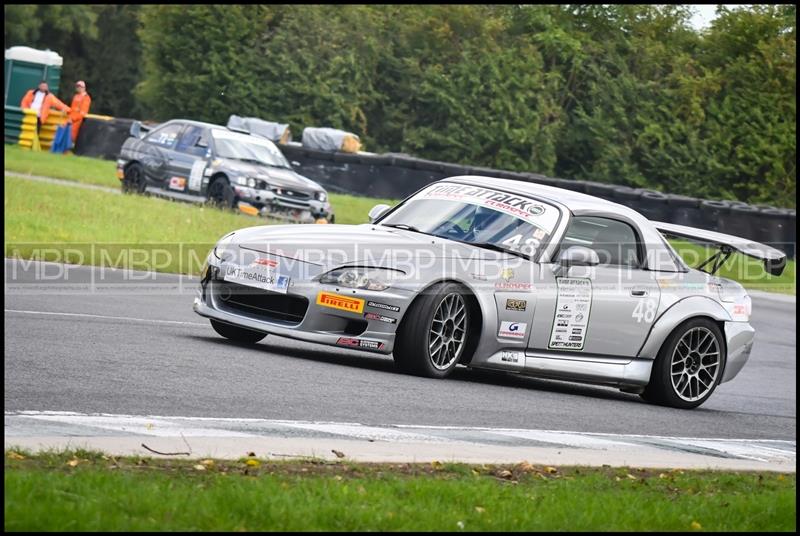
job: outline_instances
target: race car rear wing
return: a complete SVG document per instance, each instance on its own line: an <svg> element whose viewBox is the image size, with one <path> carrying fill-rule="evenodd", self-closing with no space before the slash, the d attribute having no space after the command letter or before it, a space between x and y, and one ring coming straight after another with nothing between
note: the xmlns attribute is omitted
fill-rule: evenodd
<svg viewBox="0 0 800 536"><path fill-rule="evenodd" d="M712 244L719 247L719 251L700 265L698 269L703 270L707 265L712 264L709 273L714 274L731 254L734 250L751 257L763 261L765 271L776 276L782 273L786 264L786 253L766 245L743 238L712 231L663 222L652 222L659 232L663 234L674 236L705 244Z"/></svg>
<svg viewBox="0 0 800 536"><path fill-rule="evenodd" d="M144 124L140 121L134 121L131 125L129 132L130 136L140 138L155 127L153 126L148 126Z"/></svg>

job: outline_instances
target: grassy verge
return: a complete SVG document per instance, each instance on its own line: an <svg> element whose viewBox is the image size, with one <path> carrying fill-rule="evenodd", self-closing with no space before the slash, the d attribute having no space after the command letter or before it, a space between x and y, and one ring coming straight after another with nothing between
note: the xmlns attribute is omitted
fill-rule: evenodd
<svg viewBox="0 0 800 536"><path fill-rule="evenodd" d="M250 458L237 461L118 458L82 451L33 455L6 450L4 478L5 530L85 530L203 530L360 531L364 530L481 531L537 530L604 531L794 531L796 526L796 476L792 474L640 470L628 468L556 468L522 464L514 466L473 466L458 464L362 464L314 460L274 462Z"/></svg>
<svg viewBox="0 0 800 536"><path fill-rule="evenodd" d="M23 188L17 179L6 179L6 241L22 242L149 243L169 241L190 251L193 259L201 249L200 259L216 239L233 229L269 223L256 218L156 199L111 198L100 192L70 192L64 187L26 183ZM15 146L5 146L6 169L15 171L109 186L118 187L114 162L90 158L31 152ZM796 295L795 261L791 260L781 276L771 276L765 273L760 262L740 254L733 254L723 266L718 275L735 280L752 289ZM378 202L395 203L391 201L332 194L331 199L339 223L365 223L368 210ZM691 267L713 254L708 248L677 240L671 242ZM197 273L176 263L163 261L154 267L130 266L136 268L185 273ZM81 255L72 255L73 260L96 258L83 248ZM111 248L108 254L114 258L126 257L125 251ZM186 260L184 253L176 250L175 258ZM48 260L60 260L54 251ZM191 243L201 243L202 247L193 247Z"/></svg>
<svg viewBox="0 0 800 536"><path fill-rule="evenodd" d="M120 186L116 174L116 163L112 161L73 155L63 155L46 152L34 152L15 145L5 145L4 152L5 160L4 164L5 170L34 175L44 176L116 188ZM330 202L336 216L336 223L349 224L366 223L369 210L378 203L395 204L393 200L367 198L338 194L330 194ZM253 218L248 225L261 225L264 221ZM159 235L154 235L153 239L159 239Z"/></svg>

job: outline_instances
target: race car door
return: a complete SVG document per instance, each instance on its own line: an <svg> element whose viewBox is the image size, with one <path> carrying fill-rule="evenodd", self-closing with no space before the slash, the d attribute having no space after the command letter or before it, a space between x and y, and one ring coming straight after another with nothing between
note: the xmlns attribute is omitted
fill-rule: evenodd
<svg viewBox="0 0 800 536"><path fill-rule="evenodd" d="M529 343L531 350L568 358L578 355L630 358L636 356L646 339L658 308L660 291L653 272L642 269L643 250L634 227L623 221L598 217L573 217L552 263L541 265L538 300L534 318L534 328ZM579 245L597 252L600 262L596 265L569 266L559 263L559 258L567 249Z"/></svg>
<svg viewBox="0 0 800 536"><path fill-rule="evenodd" d="M170 166L171 175L175 178L169 186L171 190L186 193L199 194L202 188L203 173L207 164L209 151L208 142L209 136L208 129L204 127L190 124L184 130L171 153Z"/></svg>

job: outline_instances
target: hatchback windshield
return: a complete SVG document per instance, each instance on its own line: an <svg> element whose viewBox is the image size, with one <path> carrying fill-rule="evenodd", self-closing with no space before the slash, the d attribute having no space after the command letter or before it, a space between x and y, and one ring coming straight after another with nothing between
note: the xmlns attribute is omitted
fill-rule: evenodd
<svg viewBox="0 0 800 536"><path fill-rule="evenodd" d="M212 130L216 152L219 157L248 161L271 166L291 169L289 163L273 143L268 140L246 135L219 130Z"/></svg>
<svg viewBox="0 0 800 536"><path fill-rule="evenodd" d="M440 237L522 254L534 259L557 226L560 211L554 206L519 195L487 188L449 183L440 183L431 186L420 192L379 223L383 225L425 233Z"/></svg>

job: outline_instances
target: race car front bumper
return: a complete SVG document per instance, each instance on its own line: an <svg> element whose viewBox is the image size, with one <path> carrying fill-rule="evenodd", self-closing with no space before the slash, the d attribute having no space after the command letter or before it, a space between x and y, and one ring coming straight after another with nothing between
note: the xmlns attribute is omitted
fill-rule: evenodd
<svg viewBox="0 0 800 536"><path fill-rule="evenodd" d="M735 322L724 322L724 332L726 340L727 356L722 378L720 384L732 380L741 370L748 360L751 352L754 338L755 330L749 323L745 322L735 321Z"/></svg>
<svg viewBox="0 0 800 536"><path fill-rule="evenodd" d="M389 289L380 292L339 288L310 280L290 282L286 293L273 292L226 281L219 266L209 266L197 291L193 306L194 311L199 315L244 328L311 342L388 354L393 350L397 326L413 296L411 292Z"/></svg>
<svg viewBox="0 0 800 536"><path fill-rule="evenodd" d="M328 200L322 201L312 198L308 199L292 199L291 197L279 195L269 189L259 189L236 185L234 189L239 199L257 208L264 215L284 215L289 218L303 222L316 220L322 218L332 222L333 211Z"/></svg>

